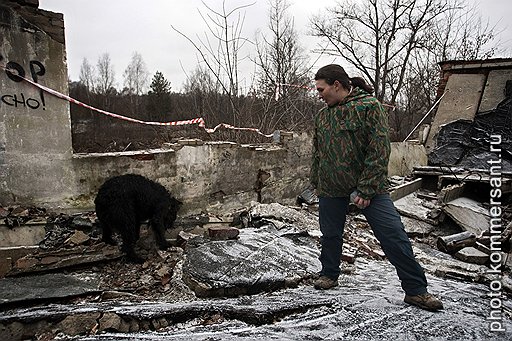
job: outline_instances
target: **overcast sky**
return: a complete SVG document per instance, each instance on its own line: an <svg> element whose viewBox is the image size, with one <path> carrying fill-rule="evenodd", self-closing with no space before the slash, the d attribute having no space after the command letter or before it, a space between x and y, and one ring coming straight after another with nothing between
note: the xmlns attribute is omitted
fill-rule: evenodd
<svg viewBox="0 0 512 341"><path fill-rule="evenodd" d="M122 88L123 74L135 51L141 54L146 64L151 77L160 70L170 82L175 91L180 90L187 76L196 67L198 58L192 45L172 29L171 25L193 38L198 34L203 34L207 29L198 11L207 12L201 0L108 0L39 0L39 8L64 14L67 56L69 77L74 81L78 80L82 60L86 57L91 65L95 65L100 55L108 52L116 73L116 87ZM311 16L335 4L337 0L289 0L290 5L288 13L294 17L296 29L301 37L301 43L307 51L315 48L316 40L306 35L306 26ZM499 22L500 27L504 29L501 39L512 52L512 0L468 0L468 4L474 1L479 4L480 12L493 23ZM268 20L269 0L226 0L226 9L232 9L236 6L255 3L244 10L246 14L243 35L253 41L257 30L266 27ZM332 57L316 60L317 56L311 54L311 62L314 70L327 63L334 61ZM218 11L222 8L222 0L205 0L206 4ZM249 78L252 72L251 65L247 60L244 75Z"/></svg>

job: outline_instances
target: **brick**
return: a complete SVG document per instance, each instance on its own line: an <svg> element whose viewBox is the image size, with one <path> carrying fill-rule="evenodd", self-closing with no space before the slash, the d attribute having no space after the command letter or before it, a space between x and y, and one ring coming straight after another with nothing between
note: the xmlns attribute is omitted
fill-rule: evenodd
<svg viewBox="0 0 512 341"><path fill-rule="evenodd" d="M15 268L22 269L27 269L32 267L38 264L39 262L38 260L32 257L28 256L26 257L24 257L17 260L15 264Z"/></svg>
<svg viewBox="0 0 512 341"><path fill-rule="evenodd" d="M208 235L210 239L217 240L222 240L235 239L237 238L239 234L239 230L237 228L228 226L217 226L215 227L209 227L208 230Z"/></svg>

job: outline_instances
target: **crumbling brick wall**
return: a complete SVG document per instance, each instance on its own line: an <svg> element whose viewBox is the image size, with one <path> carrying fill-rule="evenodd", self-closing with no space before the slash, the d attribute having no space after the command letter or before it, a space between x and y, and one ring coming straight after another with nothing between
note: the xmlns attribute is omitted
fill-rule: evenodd
<svg viewBox="0 0 512 341"><path fill-rule="evenodd" d="M8 7L19 15L25 22L21 24L25 28L44 31L47 34L53 39L63 44L65 40L64 21L62 14L39 9L39 0L7 0L4 8Z"/></svg>

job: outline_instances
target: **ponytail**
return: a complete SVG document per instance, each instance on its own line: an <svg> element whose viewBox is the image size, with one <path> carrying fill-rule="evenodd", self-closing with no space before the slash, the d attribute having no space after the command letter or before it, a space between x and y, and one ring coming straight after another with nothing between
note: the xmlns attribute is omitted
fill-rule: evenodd
<svg viewBox="0 0 512 341"><path fill-rule="evenodd" d="M369 93L369 94L373 93L374 90L372 86L367 83L366 82L363 78L359 77L352 77L351 79L350 77L350 82L353 87L356 87L361 89Z"/></svg>

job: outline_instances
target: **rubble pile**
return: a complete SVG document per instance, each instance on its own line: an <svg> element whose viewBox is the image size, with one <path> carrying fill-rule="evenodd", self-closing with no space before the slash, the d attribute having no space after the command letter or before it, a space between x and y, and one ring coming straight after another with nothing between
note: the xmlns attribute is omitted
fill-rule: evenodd
<svg viewBox="0 0 512 341"><path fill-rule="evenodd" d="M304 195L311 203L302 201L299 206L254 203L246 209L220 216L201 214L178 218L175 229L168 231L167 237L174 245L167 250L157 250L151 230L144 223L136 250L146 261L142 264L127 263L118 247L103 244L93 211L64 216L37 210L2 208L4 217L15 216L12 212L25 212L23 218L10 220L20 222L19 229L25 223L37 220L46 232L39 242L18 255L11 252L8 257L1 253L9 267L4 271L3 288L23 288L19 283L45 282L63 288L58 293L51 289L34 289L27 285L26 294L4 293L2 304L8 306L39 302L65 301L82 304L117 304L124 302L143 304L148 301L190 304L208 298L244 297L303 286L309 287L319 270L320 231L315 197L311 193ZM392 195L418 259L428 273L443 278L489 284L490 278L485 274L489 264L489 236L485 229L488 220L487 205L478 195L482 181L453 183L454 171L426 168L416 168L416 178L393 178ZM40 315L47 325L44 329L32 316L20 330L29 335L35 325L40 326L39 335L54 335L51 330L64 330L68 334L93 334L108 331L126 332L175 328L169 315L151 317L151 322L144 316L136 317L136 313L125 315L106 311L91 313L90 325L80 329L67 328L69 322L86 317L69 312L59 318ZM385 260L385 256L364 217L357 208L351 206L345 229L342 257L342 272L347 285L369 264ZM503 201L503 221L506 226L501 237L504 246L503 283L504 293L512 294L510 243L512 213L510 201ZM226 315L204 310L201 316L207 316L200 323L224 323ZM0 318L0 326L11 333L14 326L9 317ZM5 220L2 229L10 229ZM63 320L56 325L48 321Z"/></svg>
<svg viewBox="0 0 512 341"><path fill-rule="evenodd" d="M47 215L46 209L42 208L34 207L24 207L17 205L16 206L0 207L0 218L7 227L12 228L32 223L41 222Z"/></svg>
<svg viewBox="0 0 512 341"><path fill-rule="evenodd" d="M490 214L489 175L475 170L470 171L458 168L430 166L426 167L416 167L414 172L417 176L421 176L424 185L431 188L430 190L423 188L396 201L395 205L404 218L404 223L408 231L407 219L412 218L417 222L423 222L427 228L428 234L426 238L415 239L438 250L437 253L430 250L427 253L443 260L430 269L438 275L455 277L462 279L487 283L491 280L484 274L491 264L490 257L492 252L490 232L491 218ZM503 176L502 180L501 221L500 237L494 239L493 243L499 242L500 257L502 261L501 268L504 274L506 291L512 292L510 285L510 270L512 266L512 251L510 241L512 229L511 177ZM443 268L445 264L449 264L450 269ZM461 261L469 265L465 266L456 261ZM483 267L473 267L468 264L478 265Z"/></svg>

